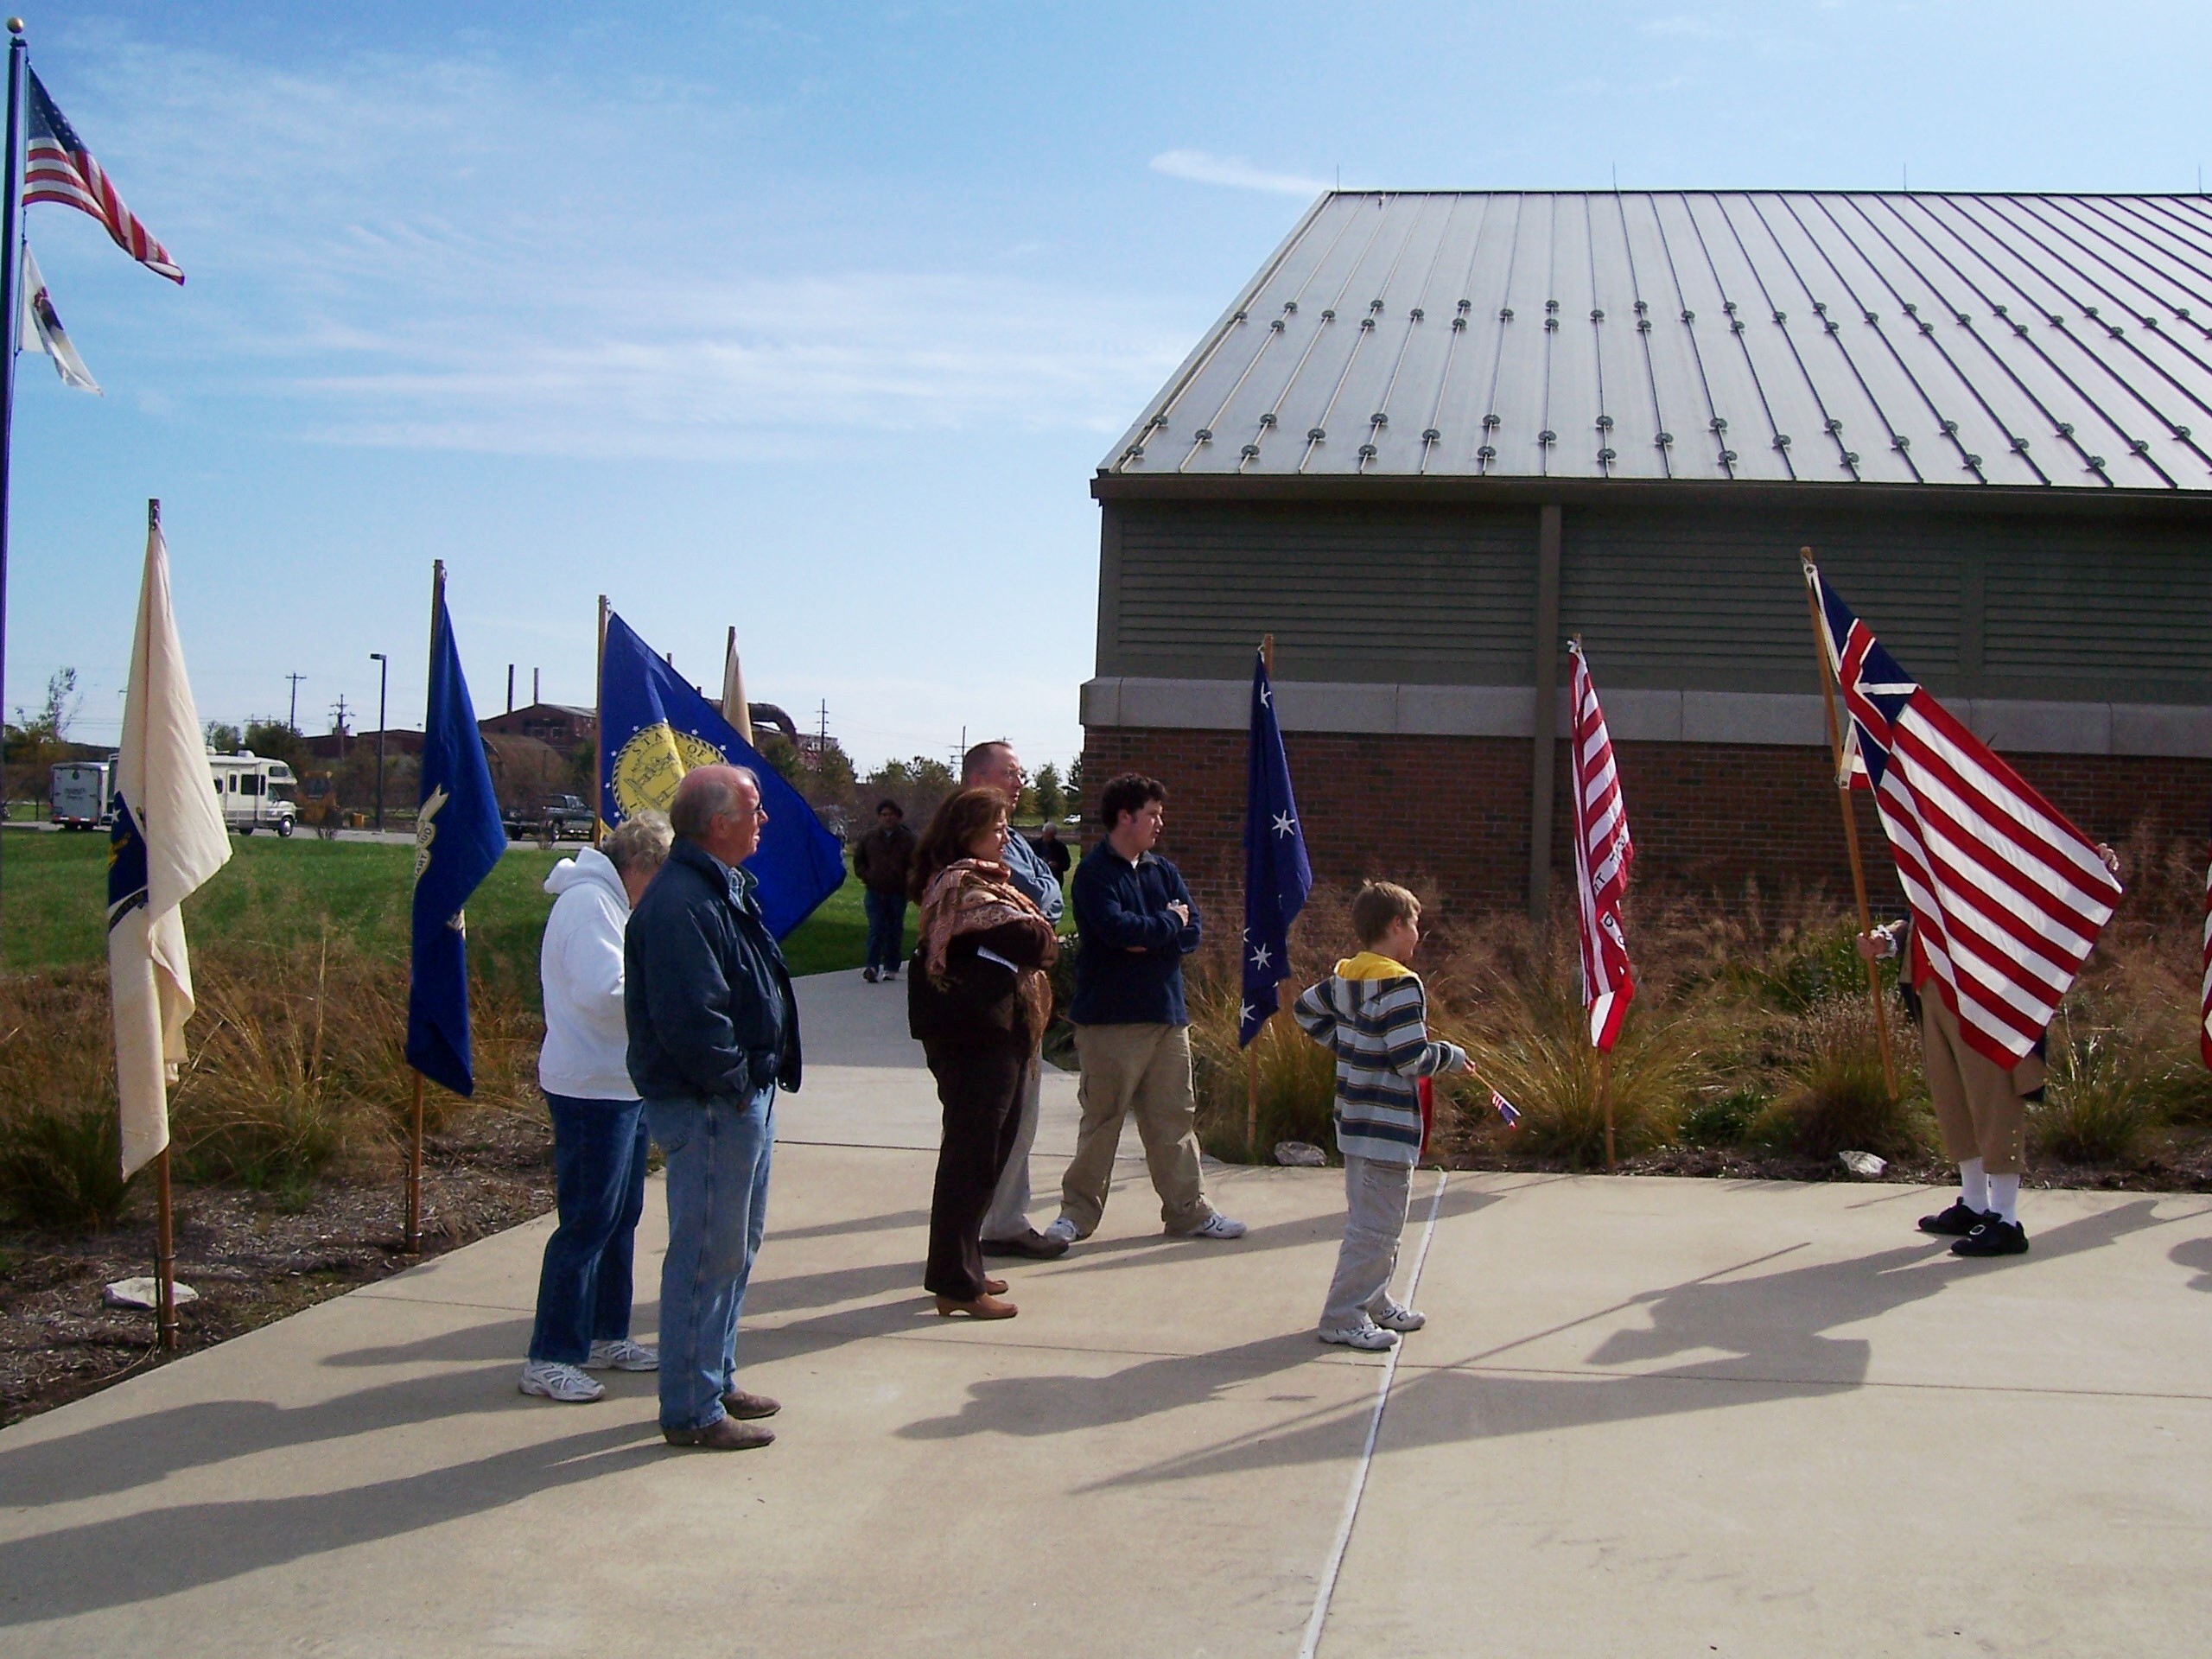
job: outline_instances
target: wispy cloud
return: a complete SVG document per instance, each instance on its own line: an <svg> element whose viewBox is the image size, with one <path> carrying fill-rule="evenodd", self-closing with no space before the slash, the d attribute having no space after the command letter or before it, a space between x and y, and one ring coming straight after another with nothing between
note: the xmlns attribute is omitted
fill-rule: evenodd
<svg viewBox="0 0 2212 1659"><path fill-rule="evenodd" d="M1173 149L1153 156L1149 163L1151 168L1164 175L1197 182L1309 198L1332 188L1327 183L1300 175L1266 170L1240 157L1227 157L1197 149Z"/></svg>

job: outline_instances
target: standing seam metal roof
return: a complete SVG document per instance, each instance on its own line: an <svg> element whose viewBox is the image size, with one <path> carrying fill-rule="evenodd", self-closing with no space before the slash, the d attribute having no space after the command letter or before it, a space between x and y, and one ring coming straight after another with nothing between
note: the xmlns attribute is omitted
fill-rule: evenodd
<svg viewBox="0 0 2212 1659"><path fill-rule="evenodd" d="M1745 480L2212 490L2212 199L2191 196L1786 192L1338 193L1324 195L1100 467L1112 475L1329 475Z"/></svg>

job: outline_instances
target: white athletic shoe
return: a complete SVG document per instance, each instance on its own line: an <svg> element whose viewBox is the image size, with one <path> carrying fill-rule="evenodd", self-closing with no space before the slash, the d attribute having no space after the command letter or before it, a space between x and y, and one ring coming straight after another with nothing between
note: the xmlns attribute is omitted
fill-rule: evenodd
<svg viewBox="0 0 2212 1659"><path fill-rule="evenodd" d="M1426 1315L1420 1311L1389 1301L1382 1311L1373 1315L1375 1324L1385 1331L1404 1333L1419 1331L1426 1325Z"/></svg>
<svg viewBox="0 0 2212 1659"><path fill-rule="evenodd" d="M651 1372L658 1370L658 1357L657 1350L626 1338L594 1340L583 1368L588 1370L614 1370L629 1372Z"/></svg>
<svg viewBox="0 0 2212 1659"><path fill-rule="evenodd" d="M1080 1236L1075 1225L1067 1217L1060 1216L1042 1230L1041 1236L1046 1239L1067 1245L1078 1242Z"/></svg>
<svg viewBox="0 0 2212 1659"><path fill-rule="evenodd" d="M1317 1334L1322 1342L1370 1351L1384 1351L1395 1347L1399 1339L1396 1334L1370 1320L1359 1325L1342 1330L1319 1329Z"/></svg>
<svg viewBox="0 0 2212 1659"><path fill-rule="evenodd" d="M543 1397L563 1403L586 1403L599 1401L605 1394L604 1387L575 1366L562 1363L531 1360L525 1363L519 1377L519 1391L524 1395Z"/></svg>
<svg viewBox="0 0 2212 1659"><path fill-rule="evenodd" d="M1247 1230L1246 1224L1216 1212L1202 1224L1185 1236L1195 1239L1225 1241L1243 1237Z"/></svg>

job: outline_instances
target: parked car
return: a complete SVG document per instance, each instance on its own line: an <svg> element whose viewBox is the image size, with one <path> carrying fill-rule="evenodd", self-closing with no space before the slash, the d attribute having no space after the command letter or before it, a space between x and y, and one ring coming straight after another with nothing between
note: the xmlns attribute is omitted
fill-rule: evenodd
<svg viewBox="0 0 2212 1659"><path fill-rule="evenodd" d="M518 804L502 816L512 839L537 839L548 842L565 839L591 839L596 819L591 808L574 794L554 794L540 798L536 802Z"/></svg>
<svg viewBox="0 0 2212 1659"><path fill-rule="evenodd" d="M66 830L106 829L112 823L115 766L111 761L66 763L52 767L50 790L53 820Z"/></svg>

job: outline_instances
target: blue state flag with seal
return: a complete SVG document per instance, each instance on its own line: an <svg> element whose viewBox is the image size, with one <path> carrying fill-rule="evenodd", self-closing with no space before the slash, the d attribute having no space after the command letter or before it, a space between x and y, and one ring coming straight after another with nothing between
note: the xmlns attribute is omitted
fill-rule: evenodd
<svg viewBox="0 0 2212 1659"><path fill-rule="evenodd" d="M405 1058L420 1074L463 1096L474 1093L463 906L505 851L507 842L480 734L454 643L441 575L434 601L424 745L422 758L412 899L412 944Z"/></svg>
<svg viewBox="0 0 2212 1659"><path fill-rule="evenodd" d="M757 777L766 819L756 852L745 863L758 883L755 896L766 925L779 941L786 937L842 884L847 874L842 847L802 796L732 728L715 707L652 651L618 614L609 612L601 665L601 816L610 826L642 810L667 810L681 778L700 766L729 764L746 767Z"/></svg>
<svg viewBox="0 0 2212 1659"><path fill-rule="evenodd" d="M1249 1046L1277 1007L1277 986L1289 973L1287 933L1313 887L1313 876L1296 807L1264 655L1255 652L1249 730L1247 814L1244 825L1245 898L1239 1044Z"/></svg>

